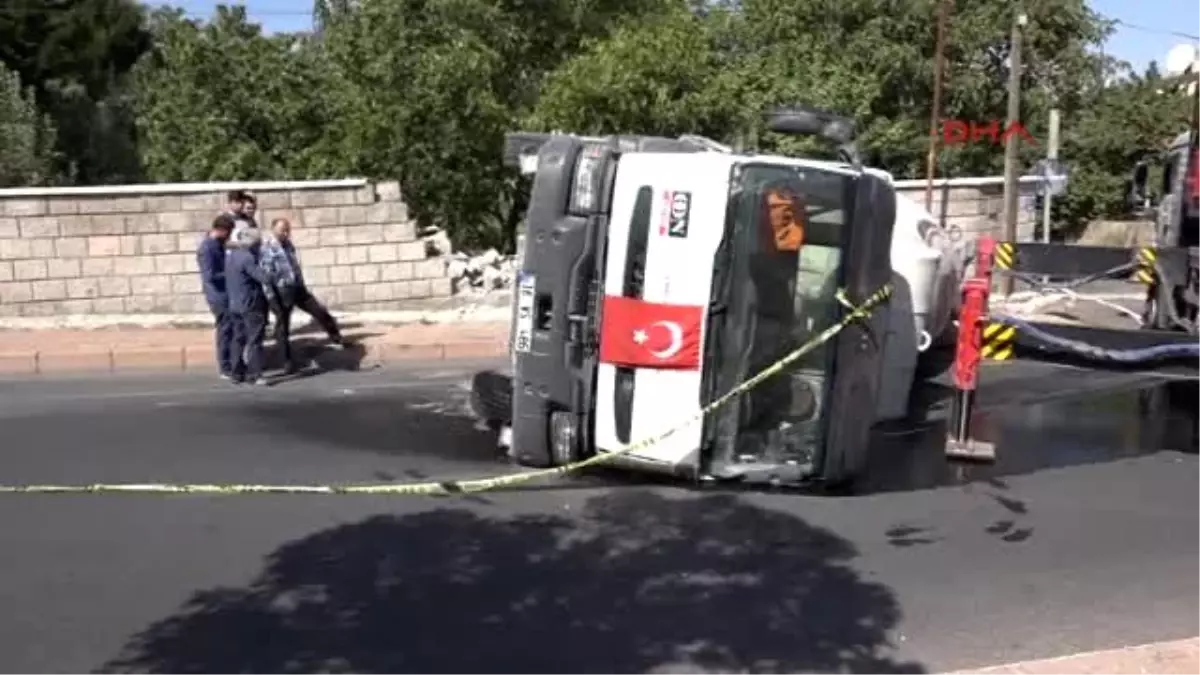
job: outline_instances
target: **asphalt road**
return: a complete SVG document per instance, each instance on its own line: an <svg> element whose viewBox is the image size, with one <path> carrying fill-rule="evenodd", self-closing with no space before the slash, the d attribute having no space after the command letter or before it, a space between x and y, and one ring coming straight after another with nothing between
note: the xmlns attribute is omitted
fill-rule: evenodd
<svg viewBox="0 0 1200 675"><path fill-rule="evenodd" d="M890 430L878 442L880 472L866 481L862 495L840 497L700 490L600 475L518 492L455 499L285 496L0 496L0 669L11 672L456 672L937 671L1198 635L1197 454L1168 449L1192 444L1191 422L1147 414L1151 398L1133 392L1133 377L1005 366L985 373L983 429L1000 445L998 466L965 476L939 462L937 421ZM467 364L458 369L333 373L264 390L236 390L194 378L0 381L0 431L5 482L261 482L403 481L510 470L464 411Z"/></svg>

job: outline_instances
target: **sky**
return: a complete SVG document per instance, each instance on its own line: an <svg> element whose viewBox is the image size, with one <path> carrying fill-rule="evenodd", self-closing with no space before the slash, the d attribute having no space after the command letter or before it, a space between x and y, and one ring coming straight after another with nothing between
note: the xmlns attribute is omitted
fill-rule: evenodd
<svg viewBox="0 0 1200 675"><path fill-rule="evenodd" d="M1188 42L1187 38L1171 35L1171 30L1194 36L1200 35L1200 4L1195 0L1089 0L1093 9L1108 17L1123 22L1105 46L1106 53L1130 62L1140 72L1153 60L1163 61L1168 50L1176 44ZM306 30L311 27L312 0L242 0L250 16L272 32ZM219 0L177 0L168 4L183 7L190 15L204 19L213 12ZM228 0L226 4L235 4L232 0Z"/></svg>
<svg viewBox="0 0 1200 675"><path fill-rule="evenodd" d="M1109 18L1122 21L1125 25L1118 25L1116 31L1105 46L1106 53L1130 62L1140 72L1152 61L1164 62L1168 51L1177 44L1187 43L1190 39L1168 33L1175 31L1193 36L1200 35L1200 4L1195 0L1089 0L1093 9ZM1194 37L1190 41L1196 43Z"/></svg>

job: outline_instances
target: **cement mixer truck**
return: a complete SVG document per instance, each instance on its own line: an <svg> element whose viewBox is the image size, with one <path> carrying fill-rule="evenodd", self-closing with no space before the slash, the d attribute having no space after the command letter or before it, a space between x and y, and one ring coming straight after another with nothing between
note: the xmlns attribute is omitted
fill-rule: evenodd
<svg viewBox="0 0 1200 675"><path fill-rule="evenodd" d="M703 137L583 136L568 134L510 134L505 159L534 177L514 298L511 335L512 373L481 372L474 381L474 411L498 428L515 461L533 467L562 466L676 429L671 435L639 449L614 453L610 463L640 470L700 479L780 483L843 483L864 469L869 432L874 422L905 416L914 382L939 367L938 355L951 343L965 255L933 216L895 191L889 173L860 165L851 121L816 109L788 108L769 113L769 126L776 132L814 136L836 145L839 161L741 153ZM679 428L710 402L845 317L848 302L861 302L887 285L893 290L889 300L787 369L725 407Z"/></svg>

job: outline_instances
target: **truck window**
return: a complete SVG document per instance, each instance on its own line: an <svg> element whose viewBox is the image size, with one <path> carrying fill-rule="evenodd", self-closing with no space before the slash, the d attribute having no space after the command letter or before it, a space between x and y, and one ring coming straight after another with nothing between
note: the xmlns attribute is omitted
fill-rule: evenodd
<svg viewBox="0 0 1200 675"><path fill-rule="evenodd" d="M722 383L728 387L768 367L836 321L842 234L847 222L852 177L833 171L775 165L745 166L735 182L727 230L731 238L733 284L729 290L731 314L722 331ZM772 461L804 461L812 456L819 444L828 366L827 347L822 346L808 354L786 374L771 378L743 398L736 413L731 411L722 421L715 452L727 461L751 462L767 453Z"/></svg>
<svg viewBox="0 0 1200 675"><path fill-rule="evenodd" d="M841 262L841 239L847 216L847 176L829 171L775 167L752 167L744 175L747 188L758 183L761 187L743 193L759 203L759 209L742 209L743 222L735 224L734 228L755 232L769 232L773 235L774 255L759 254L765 265L751 265L751 277L760 281L760 286L773 285L777 289L760 288L756 294L760 302L758 308L762 316L787 314L789 341L798 345L831 325L836 319L837 272ZM824 349L817 349L804 359L804 365L820 365L824 359Z"/></svg>

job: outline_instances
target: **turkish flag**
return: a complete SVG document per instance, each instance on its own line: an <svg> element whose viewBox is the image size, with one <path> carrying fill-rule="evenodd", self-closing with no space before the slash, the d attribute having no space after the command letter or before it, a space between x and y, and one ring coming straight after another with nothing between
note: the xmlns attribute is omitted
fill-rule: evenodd
<svg viewBox="0 0 1200 675"><path fill-rule="evenodd" d="M620 296L604 296L599 358L602 362L625 366L693 370L699 369L701 360L701 336L705 306L679 305L656 303Z"/></svg>

